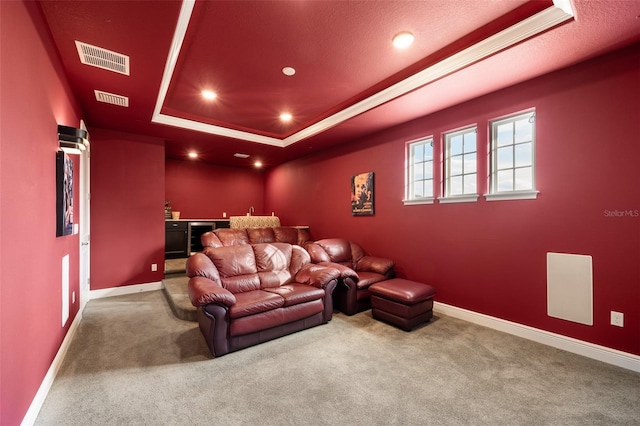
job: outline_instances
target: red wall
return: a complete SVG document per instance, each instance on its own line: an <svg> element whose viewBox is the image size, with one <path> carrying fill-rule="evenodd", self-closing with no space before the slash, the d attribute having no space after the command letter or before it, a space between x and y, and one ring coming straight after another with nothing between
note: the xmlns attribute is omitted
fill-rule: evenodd
<svg viewBox="0 0 640 426"><path fill-rule="evenodd" d="M80 119L79 111L62 71L49 35L41 30L46 24L36 3L4 2L0 3L0 75L1 106L0 111L0 261L0 425L17 425L22 421L70 326L78 311L79 296L72 304L71 293L79 295L78 252L78 234L56 238L56 185L55 156L58 148L57 124L78 127ZM62 327L62 257L70 254L69 320ZM78 177L79 163L74 161L74 220L78 221Z"/></svg>
<svg viewBox="0 0 640 426"><path fill-rule="evenodd" d="M188 219L200 219L223 218L223 212L227 212L227 217L246 214L252 205L255 210L254 215L268 214L264 211L264 191L263 174L260 170L223 167L209 165L196 161L167 160L165 167L165 192L166 200L170 200L172 209L181 213L180 217Z"/></svg>
<svg viewBox="0 0 640 426"><path fill-rule="evenodd" d="M315 238L340 236L356 240L372 253L396 259L399 275L433 284L438 289L437 301L639 355L640 353L640 216L613 217L605 211L640 211L640 147L638 136L640 132L640 44L628 49L442 111L324 154L294 161L276 168L267 175L265 185L266 210L277 210L285 223L307 223ZM479 158L486 158L488 120L535 106L537 139L536 151L538 200L486 201L482 197L474 203L403 206L405 142L432 134L439 142L444 131L477 123ZM594 326L587 326L546 316L546 253L550 251L592 255L594 279ZM375 216L353 218L350 213L350 177L356 173L375 171ZM625 328L609 325L610 310L624 312ZM487 182L480 178L479 193L487 192Z"/></svg>
<svg viewBox="0 0 640 426"><path fill-rule="evenodd" d="M164 140L99 129L90 129L91 143L91 290L162 281L164 261ZM151 271L152 262L159 266L156 272Z"/></svg>

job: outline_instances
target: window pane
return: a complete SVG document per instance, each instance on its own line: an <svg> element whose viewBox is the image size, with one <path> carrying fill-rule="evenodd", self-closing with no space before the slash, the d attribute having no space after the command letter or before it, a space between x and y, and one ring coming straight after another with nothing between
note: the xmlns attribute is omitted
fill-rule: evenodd
<svg viewBox="0 0 640 426"><path fill-rule="evenodd" d="M506 191L513 191L513 172L510 168L510 170L498 171L497 174L497 192Z"/></svg>
<svg viewBox="0 0 640 426"><path fill-rule="evenodd" d="M513 143L513 126L511 122L503 124L497 126L497 145L500 146L508 145Z"/></svg>
<svg viewBox="0 0 640 426"><path fill-rule="evenodd" d="M424 163L419 163L421 164L417 164L414 168L413 175L413 181L416 181L424 179L423 166Z"/></svg>
<svg viewBox="0 0 640 426"><path fill-rule="evenodd" d="M423 187L424 181L415 181L413 185L413 193L412 198L421 197L423 196L424 190L423 192Z"/></svg>
<svg viewBox="0 0 640 426"><path fill-rule="evenodd" d="M422 181L422 191L423 197L433 197L433 182L431 179L427 179L429 180Z"/></svg>
<svg viewBox="0 0 640 426"><path fill-rule="evenodd" d="M529 117L515 122L515 143L522 142L532 141L533 137L533 123L529 123Z"/></svg>
<svg viewBox="0 0 640 426"><path fill-rule="evenodd" d="M515 190L526 190L533 189L532 167L527 167L523 168L515 169Z"/></svg>
<svg viewBox="0 0 640 426"><path fill-rule="evenodd" d="M464 157L464 173L466 174L471 173L475 173L476 171L476 163L477 165L476 157L476 153L471 153L473 154L465 154Z"/></svg>
<svg viewBox="0 0 640 426"><path fill-rule="evenodd" d="M477 177L477 176L474 172L473 174L469 174L464 176L464 193L467 194L473 194L477 193L476 187Z"/></svg>
<svg viewBox="0 0 640 426"><path fill-rule="evenodd" d="M424 145L420 143L421 144L417 144L413 145L413 160L414 164L418 162L424 161Z"/></svg>
<svg viewBox="0 0 640 426"><path fill-rule="evenodd" d="M457 155L462 154L463 139L463 135L456 135L458 136L451 137L450 140L450 145L449 156Z"/></svg>
<svg viewBox="0 0 640 426"><path fill-rule="evenodd" d="M431 161L424 163L424 178L427 179L432 179L433 177L433 162Z"/></svg>
<svg viewBox="0 0 640 426"><path fill-rule="evenodd" d="M450 191L448 195L462 195L463 183L463 181L462 176L457 176L455 177L451 177L450 180Z"/></svg>
<svg viewBox="0 0 640 426"><path fill-rule="evenodd" d="M424 146L424 159L425 161L429 160L433 160L433 143L432 141L427 143Z"/></svg>
<svg viewBox="0 0 640 426"><path fill-rule="evenodd" d="M497 151L497 169L499 170L507 168L513 168L513 149L511 145L506 147L500 148Z"/></svg>
<svg viewBox="0 0 640 426"><path fill-rule="evenodd" d="M448 175L450 176L459 175L463 174L462 163L462 156L461 155L459 156L451 157L449 163L450 167Z"/></svg>
<svg viewBox="0 0 640 426"><path fill-rule="evenodd" d="M433 180L431 179L424 181L424 196L427 197L433 197Z"/></svg>
<svg viewBox="0 0 640 426"><path fill-rule="evenodd" d="M466 153L475 152L476 150L476 134L475 130L471 131L471 132L464 134L464 152Z"/></svg>
<svg viewBox="0 0 640 426"><path fill-rule="evenodd" d="M522 166L530 166L533 164L532 157L532 143L532 142L515 145L515 167Z"/></svg>

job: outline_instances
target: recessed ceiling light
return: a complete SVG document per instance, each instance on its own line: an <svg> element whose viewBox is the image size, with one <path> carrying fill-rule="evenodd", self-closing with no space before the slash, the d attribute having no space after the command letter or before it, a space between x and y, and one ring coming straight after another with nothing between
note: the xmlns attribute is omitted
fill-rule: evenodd
<svg viewBox="0 0 640 426"><path fill-rule="evenodd" d="M208 100L212 100L216 98L217 96L218 95L214 92L210 90L203 90L201 93L201 94L204 98Z"/></svg>
<svg viewBox="0 0 640 426"><path fill-rule="evenodd" d="M194 151L192 151L188 153L188 156L193 159L197 158L198 157L198 153Z"/></svg>
<svg viewBox="0 0 640 426"><path fill-rule="evenodd" d="M287 66L282 69L283 74L284 74L287 76L293 76L296 72L296 70L292 67Z"/></svg>
<svg viewBox="0 0 640 426"><path fill-rule="evenodd" d="M257 160L254 164L255 167L257 168L261 168L262 166L262 162L258 161Z"/></svg>
<svg viewBox="0 0 640 426"><path fill-rule="evenodd" d="M414 40L414 36L412 33L408 32L400 32L393 37L393 42L392 40L393 45L397 48L402 49L409 47L413 42Z"/></svg>
<svg viewBox="0 0 640 426"><path fill-rule="evenodd" d="M292 115L289 113L282 113L280 116L281 121L286 122L288 122L292 120Z"/></svg>
<svg viewBox="0 0 640 426"><path fill-rule="evenodd" d="M247 158L251 155L247 154L241 153L236 153L235 152L234 157L246 159Z"/></svg>

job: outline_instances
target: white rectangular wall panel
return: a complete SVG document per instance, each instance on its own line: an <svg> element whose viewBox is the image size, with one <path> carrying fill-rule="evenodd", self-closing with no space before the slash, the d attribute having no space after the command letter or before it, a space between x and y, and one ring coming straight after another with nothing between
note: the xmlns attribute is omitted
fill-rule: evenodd
<svg viewBox="0 0 640 426"><path fill-rule="evenodd" d="M69 279L69 256L68 254L62 257L62 322L62 326L64 327L69 317L69 286L70 288Z"/></svg>
<svg viewBox="0 0 640 426"><path fill-rule="evenodd" d="M547 253L547 307L549 316L587 325L593 325L593 289L592 256L583 255L560 253Z"/></svg>

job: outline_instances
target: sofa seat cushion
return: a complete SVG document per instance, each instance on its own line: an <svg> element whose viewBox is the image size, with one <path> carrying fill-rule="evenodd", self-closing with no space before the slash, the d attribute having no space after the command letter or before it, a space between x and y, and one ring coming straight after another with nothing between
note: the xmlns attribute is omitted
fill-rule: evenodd
<svg viewBox="0 0 640 426"><path fill-rule="evenodd" d="M276 309L236 319L230 323L230 336L239 336L260 331L265 330L309 317L323 312L324 305L322 300L313 300L313 301Z"/></svg>
<svg viewBox="0 0 640 426"><path fill-rule="evenodd" d="M283 297L274 293L261 290L255 290L236 294L235 293L236 303L229 308L229 315L232 319L244 317L276 309L282 307L285 301Z"/></svg>
<svg viewBox="0 0 640 426"><path fill-rule="evenodd" d="M382 281L387 280L387 276L373 272L358 271L357 273L359 278L357 285L358 290L367 289L371 285L378 282Z"/></svg>
<svg viewBox="0 0 640 426"><path fill-rule="evenodd" d="M325 290L304 284L296 283L292 283L290 284L284 285L277 287L265 289L265 291L274 293L280 295L284 300L284 306L290 306L314 300L322 299L325 294Z"/></svg>

